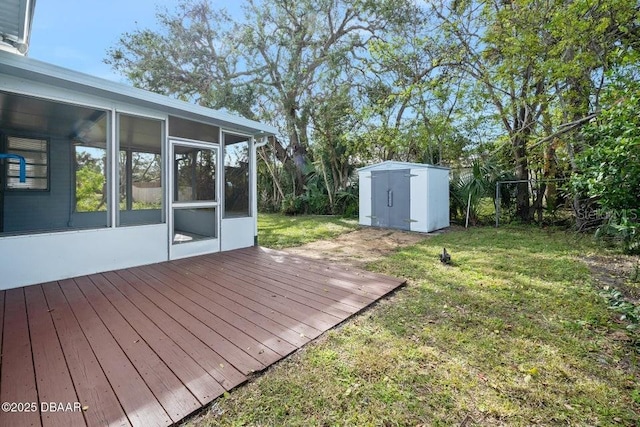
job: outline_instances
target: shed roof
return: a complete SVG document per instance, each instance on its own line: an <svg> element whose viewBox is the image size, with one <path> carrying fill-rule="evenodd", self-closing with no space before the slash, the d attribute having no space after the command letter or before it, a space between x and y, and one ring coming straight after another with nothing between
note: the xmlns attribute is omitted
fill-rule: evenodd
<svg viewBox="0 0 640 427"><path fill-rule="evenodd" d="M153 109L189 119L211 123L247 134L254 135L273 135L278 131L275 127L220 111L185 102L145 90L67 69L26 57L0 50L0 75L5 75L49 85L68 90L75 91Z"/></svg>
<svg viewBox="0 0 640 427"><path fill-rule="evenodd" d="M363 167L358 169L358 172L364 171L375 170L382 170L405 169L431 169L450 170L450 168L428 164L394 161L385 161L382 162Z"/></svg>

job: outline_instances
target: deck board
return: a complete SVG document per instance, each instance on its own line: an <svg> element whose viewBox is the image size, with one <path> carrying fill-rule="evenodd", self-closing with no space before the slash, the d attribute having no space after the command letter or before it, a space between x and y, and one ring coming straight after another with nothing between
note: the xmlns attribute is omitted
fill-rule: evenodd
<svg viewBox="0 0 640 427"><path fill-rule="evenodd" d="M221 363L221 368L224 370L231 360L234 360L233 366L244 374L248 374L257 370L263 369L263 365L245 353L228 340L195 317L187 310L157 290L163 286L152 276L146 273L141 268L129 269L129 271L142 281L134 282L133 286L151 300L174 319L186 328L190 330L195 336L217 353L221 355L228 363L227 364Z"/></svg>
<svg viewBox="0 0 640 427"><path fill-rule="evenodd" d="M138 372L151 391L173 421L178 421L192 412L200 406L198 401L189 391L172 370L153 350L98 290L93 285L92 281L96 276L76 278L75 283L99 318Z"/></svg>
<svg viewBox="0 0 640 427"><path fill-rule="evenodd" d="M72 312L57 283L49 283L42 286L56 330L80 403L86 408L84 412L86 421L89 426L111 425L124 426L131 425L120 403L78 322ZM134 426L140 424L134 422Z"/></svg>
<svg viewBox="0 0 640 427"><path fill-rule="evenodd" d="M65 411L58 413L58 402L63 404L79 402L52 320L42 287L37 286L24 287L26 301L33 358L39 399L43 404L44 411L41 418L43 427L52 426L69 427L86 425L80 405L80 410ZM51 411L51 403L54 403L55 412Z"/></svg>
<svg viewBox="0 0 640 427"><path fill-rule="evenodd" d="M207 302L203 296L184 284L178 282L181 278L171 272L161 271L161 266L154 267L154 274L166 282L165 292L169 289L182 297L186 298L184 305L190 308L191 313L204 323L210 326L249 355L264 365L267 366L282 358L282 357L251 335L258 335L267 339L265 335L260 333L262 329L248 322L242 322L242 318L238 316L226 316L214 305Z"/></svg>
<svg viewBox="0 0 640 427"><path fill-rule="evenodd" d="M179 346L156 325L138 309L123 295L119 293L103 275L98 274L91 277L94 287L93 292L101 292L105 301L110 302L113 306L135 331L158 356L162 361L176 376L199 402L195 403L192 399L187 399L193 404L197 404L198 407L211 401L213 397L225 392L223 387L192 359L190 355Z"/></svg>
<svg viewBox="0 0 640 427"><path fill-rule="evenodd" d="M304 280L300 281L299 270L295 272L298 276L292 275L280 270L269 271L269 279L273 285L290 294L300 295L301 301L311 301L318 302L320 307L328 304L335 309L331 314L342 317L346 315L352 314L363 306L371 303L375 298L355 295L351 292L326 285L326 281L314 280L313 276L304 275ZM240 274L244 272L251 277L258 279L264 277L264 273L267 268L259 265L258 263L244 256L239 256L231 259L228 268Z"/></svg>
<svg viewBox="0 0 640 427"><path fill-rule="evenodd" d="M6 291L3 336L2 373L0 381L0 398L1 402L28 403L36 403L35 412L31 407L24 411L12 412L0 411L0 426L41 426L41 421L37 406L38 399L32 355L31 343L29 333L25 300L23 287Z"/></svg>
<svg viewBox="0 0 640 427"><path fill-rule="evenodd" d="M119 399L128 417L134 425L144 425L148 423L163 424L169 425L173 422L171 416L165 410L128 357L81 292L74 280L59 281L61 290L66 298L70 307L90 345Z"/></svg>
<svg viewBox="0 0 640 427"><path fill-rule="evenodd" d="M179 286L190 290L192 295L197 294L196 298L201 301L199 303L209 311L215 314L226 322L239 328L252 338L261 343L275 352L281 357L285 356L296 350L297 346L279 338L277 334L268 330L268 325L264 323L269 319L260 319L253 322L242 316L241 312L234 311L226 306L220 299L221 298L204 286L200 284L200 278L193 275L186 277L182 276L177 272L162 265L157 267L157 269L170 277Z"/></svg>
<svg viewBox="0 0 640 427"><path fill-rule="evenodd" d="M217 284L237 292L246 298L251 299L274 310L288 315L302 323L321 331L331 328L339 318L330 314L325 313L310 306L289 299L287 293L275 287L269 287L265 285L266 280L253 278L234 273L201 260L196 259L181 262L177 264L189 270L198 272L208 278L217 278Z"/></svg>
<svg viewBox="0 0 640 427"><path fill-rule="evenodd" d="M136 281L136 277L126 271L104 273L105 277L152 321L178 345L182 348L189 350L189 354L207 373L227 390L229 390L245 381L246 377L238 371L230 368L224 369L220 368L220 364L228 363L224 359L166 313L133 287L127 280Z"/></svg>
<svg viewBox="0 0 640 427"><path fill-rule="evenodd" d="M164 427L175 423L247 380L247 376L274 363L404 283L399 279L255 247L239 250L108 272L0 292L0 399L10 402L42 402L80 403L84 410L75 412L0 413L0 426L96 426L103 425Z"/></svg>
<svg viewBox="0 0 640 427"><path fill-rule="evenodd" d="M215 292L226 297L244 307L272 320L278 324L293 331L302 336L303 341L306 337L314 337L319 335L321 331L305 324L285 314L272 309L262 301L258 297L254 300L240 293L232 287L229 289L220 284L210 277L207 270L203 269L198 275L205 280L205 285ZM223 277L219 277L218 280L223 281ZM172 263L168 263L170 268ZM304 341L308 343L308 338Z"/></svg>
<svg viewBox="0 0 640 427"><path fill-rule="evenodd" d="M244 332L214 315L200 305L198 296L174 284L175 280L154 268L143 267L141 268L163 283L161 287L156 285L155 290L174 301L175 301L195 318L225 339L238 350L246 354L246 360L250 362L251 369L247 373L260 370L269 365L278 356L272 351L263 356L266 348L256 341L247 336Z"/></svg>

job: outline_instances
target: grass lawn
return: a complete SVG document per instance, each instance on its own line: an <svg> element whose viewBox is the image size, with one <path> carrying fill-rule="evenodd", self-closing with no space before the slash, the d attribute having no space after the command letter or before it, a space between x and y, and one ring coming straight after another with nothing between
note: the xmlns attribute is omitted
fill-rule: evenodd
<svg viewBox="0 0 640 427"><path fill-rule="evenodd" d="M639 356L628 340L623 328L591 282L589 271L577 257L597 250L588 239L577 239L574 235L525 227L486 228L454 231L430 238L415 246L402 249L369 269L408 278L408 285L251 381L216 401L207 415L191 421L195 425L241 425L282 426L286 425L483 426L567 425L576 426L638 426L640 410ZM260 235L276 247L310 240L307 219L262 216L262 226L272 227ZM454 266L443 266L437 258L444 245L452 255ZM287 224L294 224L281 240L272 235ZM299 223L302 237L294 237ZM327 228L337 226L330 220ZM337 223L346 230L352 227Z"/></svg>
<svg viewBox="0 0 640 427"><path fill-rule="evenodd" d="M311 215L297 216L286 216L278 214L268 214L260 213L258 217L259 239L259 244L262 246L278 249L286 247L298 246L310 242L323 239L329 239L345 232L353 230L357 228L358 224L356 219L347 219L336 216L315 216Z"/></svg>

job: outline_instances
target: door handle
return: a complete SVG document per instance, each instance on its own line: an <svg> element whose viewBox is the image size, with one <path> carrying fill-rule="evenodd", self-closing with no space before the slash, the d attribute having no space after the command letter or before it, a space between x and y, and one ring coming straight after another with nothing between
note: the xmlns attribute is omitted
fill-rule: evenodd
<svg viewBox="0 0 640 427"><path fill-rule="evenodd" d="M388 191L388 207L392 207L393 205L393 192L390 188Z"/></svg>

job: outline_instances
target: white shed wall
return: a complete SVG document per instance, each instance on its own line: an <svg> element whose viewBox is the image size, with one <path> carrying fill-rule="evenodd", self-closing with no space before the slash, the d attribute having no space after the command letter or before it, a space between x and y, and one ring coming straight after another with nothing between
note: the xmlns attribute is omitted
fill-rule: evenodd
<svg viewBox="0 0 640 427"><path fill-rule="evenodd" d="M85 230L4 237L0 240L0 263L3 267L0 276L0 289L6 289L112 270L166 261L168 257L167 251L168 235L167 223L142 226Z"/></svg>
<svg viewBox="0 0 640 427"><path fill-rule="evenodd" d="M441 229L450 226L449 193L449 170L437 169L431 169L429 172L429 177L427 185L428 203L428 211L427 215L428 223L427 229L430 231Z"/></svg>
<svg viewBox="0 0 640 427"><path fill-rule="evenodd" d="M411 185L410 192L411 192L410 197L411 220L410 227L411 231L428 232L427 209L428 205L426 195L429 169L412 169L410 172L412 176L410 180Z"/></svg>
<svg viewBox="0 0 640 427"><path fill-rule="evenodd" d="M370 171L359 172L359 224L370 226L372 225L371 213L372 207L371 190L372 180Z"/></svg>

